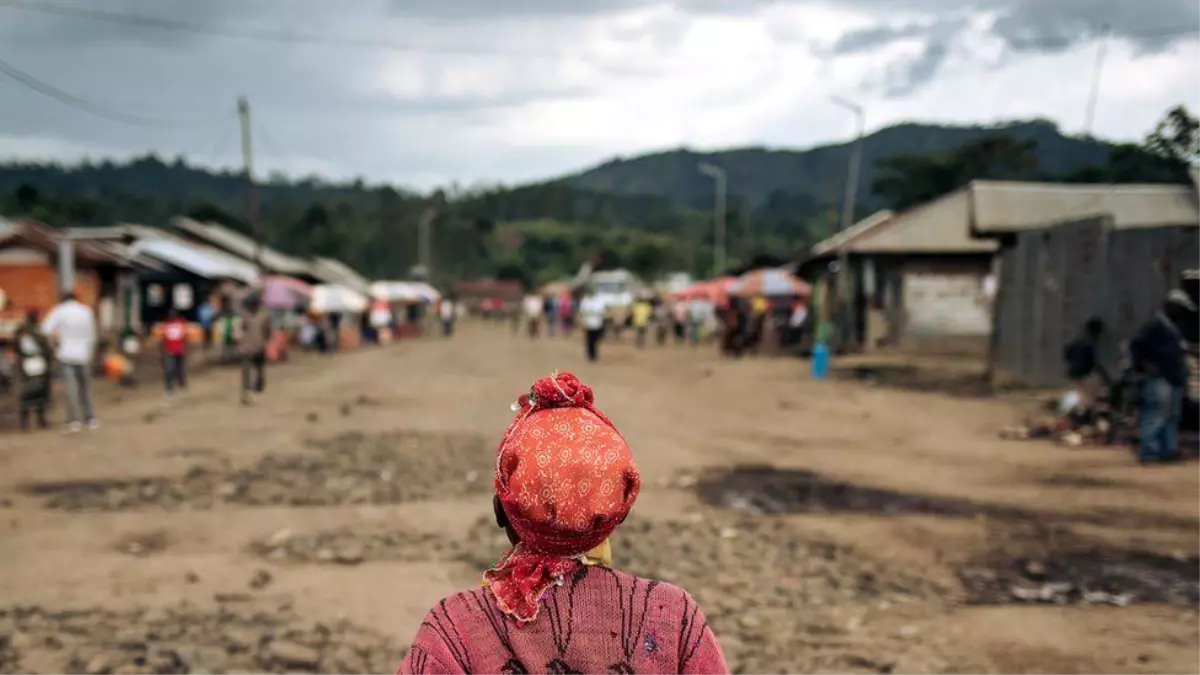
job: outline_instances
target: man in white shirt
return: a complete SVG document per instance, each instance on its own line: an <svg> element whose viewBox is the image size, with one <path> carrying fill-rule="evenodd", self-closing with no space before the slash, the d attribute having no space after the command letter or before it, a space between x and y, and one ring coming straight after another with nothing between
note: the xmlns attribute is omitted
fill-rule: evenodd
<svg viewBox="0 0 1200 675"><path fill-rule="evenodd" d="M53 341L57 349L57 360L61 366L68 402L67 433L76 433L80 431L85 420L90 429L98 429L99 423L93 412L90 390L90 373L97 333L95 319L91 308L78 301L73 293L65 293L63 302L54 307L42 323L42 332Z"/></svg>
<svg viewBox="0 0 1200 675"><path fill-rule="evenodd" d="M441 301L439 308L439 313L442 324L444 337L452 337L454 325L457 315L457 310L456 303L449 297L444 297Z"/></svg>
<svg viewBox="0 0 1200 675"><path fill-rule="evenodd" d="M598 357L598 346L603 334L606 306L605 302L589 288L579 305L578 312L585 331L586 350L589 361L596 361Z"/></svg>
<svg viewBox="0 0 1200 675"><path fill-rule="evenodd" d="M712 310L711 304L701 299L695 299L691 301L688 309L689 327L689 338L692 345L698 345L704 328L708 318L711 314Z"/></svg>
<svg viewBox="0 0 1200 675"><path fill-rule="evenodd" d="M534 339L538 337L544 306L542 298L535 294L529 294L524 298L523 305L524 312L527 321L529 338Z"/></svg>

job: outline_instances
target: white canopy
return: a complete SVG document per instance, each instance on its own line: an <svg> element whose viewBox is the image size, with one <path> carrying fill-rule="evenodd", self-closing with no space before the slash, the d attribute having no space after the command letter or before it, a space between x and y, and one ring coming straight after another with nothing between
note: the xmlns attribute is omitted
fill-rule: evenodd
<svg viewBox="0 0 1200 675"><path fill-rule="evenodd" d="M439 301L441 297L440 293L430 285L422 282L390 281L380 281L370 284L371 297L389 302L427 302L431 303Z"/></svg>
<svg viewBox="0 0 1200 675"><path fill-rule="evenodd" d="M333 284L314 285L310 305L311 310L322 313L352 313L357 314L365 312L368 306L368 299L363 295L347 287Z"/></svg>

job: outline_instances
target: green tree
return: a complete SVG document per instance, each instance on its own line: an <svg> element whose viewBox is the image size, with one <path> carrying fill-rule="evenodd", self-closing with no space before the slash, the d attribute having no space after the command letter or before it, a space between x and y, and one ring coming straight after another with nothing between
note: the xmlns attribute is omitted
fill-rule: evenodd
<svg viewBox="0 0 1200 675"><path fill-rule="evenodd" d="M945 155L900 155L881 160L878 167L882 174L872 185L873 192L884 199L892 209L903 210L931 200L953 191L977 179L1015 179L1030 176L1036 168L1035 150L1038 144L1032 140L1019 140L1005 136L990 136L962 146Z"/></svg>
<svg viewBox="0 0 1200 675"><path fill-rule="evenodd" d="M1151 133L1147 135L1144 146L1150 152L1160 157L1184 164L1193 164L1200 161L1200 121L1189 112L1185 106L1179 105L1169 110Z"/></svg>
<svg viewBox="0 0 1200 675"><path fill-rule="evenodd" d="M40 194L37 188L27 183L22 183L14 193L15 204L20 213L26 214L33 211L40 201Z"/></svg>

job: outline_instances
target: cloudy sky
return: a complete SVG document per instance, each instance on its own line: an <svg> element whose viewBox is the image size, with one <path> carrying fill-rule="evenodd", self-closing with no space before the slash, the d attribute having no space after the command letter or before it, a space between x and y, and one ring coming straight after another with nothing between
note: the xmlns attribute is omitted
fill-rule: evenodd
<svg viewBox="0 0 1200 675"><path fill-rule="evenodd" d="M0 0L0 157L72 161L87 157L125 157L151 150L221 167L239 161L235 98L244 93L251 102L259 170L400 183L419 188L450 184L512 183L574 171L609 158L674 147L713 149L750 145L804 147L845 139L853 130L851 115L829 101L835 94L861 103L870 129L905 120L969 123L1045 116L1070 132L1082 132L1100 36L1110 28L1093 133L1116 139L1140 139L1168 107L1181 102L1200 110L1200 9L1193 0L357 0Z"/></svg>

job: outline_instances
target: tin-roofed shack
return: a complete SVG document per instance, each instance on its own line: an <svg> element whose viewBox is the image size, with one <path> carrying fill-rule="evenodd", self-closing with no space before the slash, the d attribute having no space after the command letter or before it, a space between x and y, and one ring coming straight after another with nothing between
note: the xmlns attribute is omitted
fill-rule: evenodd
<svg viewBox="0 0 1200 675"><path fill-rule="evenodd" d="M1102 185L975 181L965 187L900 213L880 212L861 221L846 231L817 244L800 267L805 275L816 281L818 300L832 296L834 281L831 266L843 245L848 252L851 294L847 315L849 346L867 349L886 347L943 353L989 354L992 344L996 294L1000 286L998 251L1012 243L1017 232L1041 229L1058 223L1104 214L1112 229L1120 231L1169 227L1195 227L1199 217L1194 186L1168 185Z"/></svg>
<svg viewBox="0 0 1200 675"><path fill-rule="evenodd" d="M0 286L7 299L7 306L0 310L0 340L8 339L29 309L46 312L61 300L62 284L58 270L60 241L65 237L63 232L32 220L9 220L0 218ZM111 302L115 295L119 274L129 266L118 254L84 242L74 244L74 290L79 300L97 311L101 331L110 330L114 321Z"/></svg>

